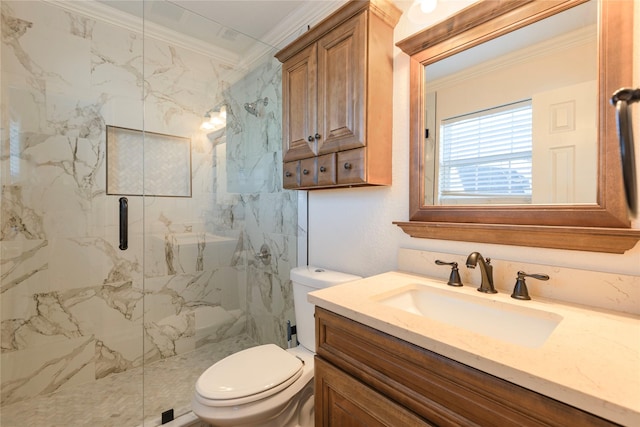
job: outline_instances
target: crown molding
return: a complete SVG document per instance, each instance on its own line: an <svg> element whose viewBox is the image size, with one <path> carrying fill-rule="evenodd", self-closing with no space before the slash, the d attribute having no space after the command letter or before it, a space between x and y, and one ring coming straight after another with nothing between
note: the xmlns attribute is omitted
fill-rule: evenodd
<svg viewBox="0 0 640 427"><path fill-rule="evenodd" d="M144 22L142 18L126 13L93 0L74 1L70 0L42 0L48 3L57 6L67 11L83 15L96 20L110 24L155 40L161 41L211 58L230 66L235 66L243 59L240 55L201 40L191 37L157 24L149 22Z"/></svg>
<svg viewBox="0 0 640 427"><path fill-rule="evenodd" d="M309 7L303 7L288 16L279 25L275 27L261 40L257 40L248 53L241 55L219 47L199 39L187 36L179 32L151 22L144 22L142 18L126 13L93 0L74 1L70 0L42 0L48 3L57 6L67 11L83 15L142 35L160 41L209 57L229 66L247 70L253 65L264 60L266 54L277 51L277 46L284 46L300 35L302 29L314 25L323 19L346 2L346 0L311 1Z"/></svg>
<svg viewBox="0 0 640 427"><path fill-rule="evenodd" d="M308 27L312 27L334 12L349 0L327 0L325 1L311 1L308 3L314 7L307 7L299 8L296 12L291 14L277 26L272 29L264 38L263 42L280 49L287 45L306 31Z"/></svg>

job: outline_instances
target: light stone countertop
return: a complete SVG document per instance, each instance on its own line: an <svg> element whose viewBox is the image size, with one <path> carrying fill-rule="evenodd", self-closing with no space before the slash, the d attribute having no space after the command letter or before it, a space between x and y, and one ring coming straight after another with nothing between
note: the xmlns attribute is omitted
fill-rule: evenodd
<svg viewBox="0 0 640 427"><path fill-rule="evenodd" d="M514 300L506 293L486 294L477 292L475 287L465 286L461 288L449 287L441 280L400 272L389 272L359 280L312 292L307 299L313 304L421 347L516 384L626 426L640 426L640 317L537 298L529 301ZM433 320L376 302L380 295L415 284L433 287L474 297L556 313L564 317L543 344L536 348L513 344Z"/></svg>

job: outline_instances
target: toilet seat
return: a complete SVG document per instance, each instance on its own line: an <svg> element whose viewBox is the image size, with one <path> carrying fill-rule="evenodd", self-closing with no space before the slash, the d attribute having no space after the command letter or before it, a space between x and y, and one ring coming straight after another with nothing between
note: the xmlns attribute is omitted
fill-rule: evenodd
<svg viewBox="0 0 640 427"><path fill-rule="evenodd" d="M208 406L232 406L249 403L268 397L281 391L296 381L302 374L304 364L302 360L274 344L266 344L244 350L227 357L216 363L206 370L196 382L196 399L201 403Z"/></svg>

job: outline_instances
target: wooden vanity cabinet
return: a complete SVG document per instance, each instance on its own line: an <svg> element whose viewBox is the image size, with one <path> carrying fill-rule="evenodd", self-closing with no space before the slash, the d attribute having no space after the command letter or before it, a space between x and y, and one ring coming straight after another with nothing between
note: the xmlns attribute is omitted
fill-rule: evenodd
<svg viewBox="0 0 640 427"><path fill-rule="evenodd" d="M316 414L321 413L323 417L316 417L316 426L366 426L370 427L385 426L431 426L415 414L379 393L320 358L315 359L315 375L321 375L321 392L316 391L316 396L320 393L323 397L319 407L316 402Z"/></svg>
<svg viewBox="0 0 640 427"><path fill-rule="evenodd" d="M276 57L283 63L282 76L283 106L283 187L291 189L308 189L363 185L391 185L393 30L402 12L387 0L356 1L352 0L278 53ZM329 154L338 154L323 159L325 169L330 169L335 179L321 173L319 165L314 176L310 172L311 160ZM302 176L307 165L308 176Z"/></svg>
<svg viewBox="0 0 640 427"><path fill-rule="evenodd" d="M519 426L609 426L616 425L594 415L447 358L323 309L316 306L316 326L317 352L315 366L315 426Z"/></svg>

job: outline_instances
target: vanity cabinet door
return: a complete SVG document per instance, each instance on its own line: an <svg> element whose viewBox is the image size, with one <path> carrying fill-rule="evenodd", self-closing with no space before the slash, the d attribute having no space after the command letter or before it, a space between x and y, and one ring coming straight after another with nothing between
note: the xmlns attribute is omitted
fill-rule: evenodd
<svg viewBox="0 0 640 427"><path fill-rule="evenodd" d="M414 414L321 359L316 358L314 367L316 420L314 424L318 427L331 426L349 427L353 426L382 427L410 426L414 427L427 426L433 426Z"/></svg>

